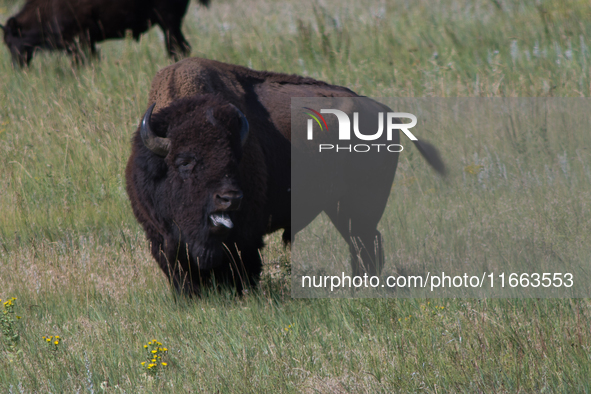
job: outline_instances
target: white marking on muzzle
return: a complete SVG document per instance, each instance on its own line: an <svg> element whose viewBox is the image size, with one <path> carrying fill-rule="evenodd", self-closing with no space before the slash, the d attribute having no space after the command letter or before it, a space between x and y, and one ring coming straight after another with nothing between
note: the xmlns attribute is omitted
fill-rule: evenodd
<svg viewBox="0 0 591 394"><path fill-rule="evenodd" d="M211 215L210 216L210 221L211 219L213 225L217 227L222 226L223 226L230 229L233 228L233 223L229 217L226 213L215 213Z"/></svg>

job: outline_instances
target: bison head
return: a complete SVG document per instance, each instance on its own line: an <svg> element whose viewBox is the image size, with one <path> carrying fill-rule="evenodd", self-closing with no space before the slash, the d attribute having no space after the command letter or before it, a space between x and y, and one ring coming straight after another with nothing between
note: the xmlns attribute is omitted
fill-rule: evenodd
<svg viewBox="0 0 591 394"><path fill-rule="evenodd" d="M186 255L192 264L202 270L214 268L223 261L224 242L236 243L235 225L241 221L239 213L243 196L240 184L239 167L243 145L247 139L249 127L246 117L237 107L215 96L205 95L177 101L153 115L154 103L146 112L141 123L139 133L143 147L142 158L146 197L153 209L152 220L158 223L159 231L164 241L164 251L168 260Z"/></svg>
<svg viewBox="0 0 591 394"><path fill-rule="evenodd" d="M7 21L5 26L0 25L4 33L4 41L11 53L13 62L21 66L21 67L29 64L33 55L34 49L42 44L42 37L41 32L36 29L24 29L13 16Z"/></svg>

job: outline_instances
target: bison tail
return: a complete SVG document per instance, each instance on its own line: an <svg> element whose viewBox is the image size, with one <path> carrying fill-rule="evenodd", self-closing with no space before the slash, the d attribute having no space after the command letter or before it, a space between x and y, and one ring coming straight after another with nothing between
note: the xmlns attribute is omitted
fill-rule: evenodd
<svg viewBox="0 0 591 394"><path fill-rule="evenodd" d="M426 159L430 166L434 168L440 175L445 176L446 174L446 170L445 165L442 160L438 150L432 145L424 141L420 141L416 140L418 141L413 141L415 145L423 157Z"/></svg>
<svg viewBox="0 0 591 394"><path fill-rule="evenodd" d="M206 7L209 7L210 3L210 0L198 0L200 4Z"/></svg>

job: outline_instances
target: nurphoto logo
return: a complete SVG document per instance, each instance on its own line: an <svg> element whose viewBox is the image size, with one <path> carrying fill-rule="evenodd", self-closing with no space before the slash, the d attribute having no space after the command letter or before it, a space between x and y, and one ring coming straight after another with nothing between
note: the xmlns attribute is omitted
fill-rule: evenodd
<svg viewBox="0 0 591 394"><path fill-rule="evenodd" d="M314 140L314 120L322 133L325 129L328 133L328 126L326 121L322 114L332 114L337 117L338 125L338 141L351 141L351 122L349 116L343 111L335 109L320 109L320 112L308 107L303 107L306 112L304 112L312 118L307 120L307 140ZM387 112L385 117L386 119L386 141L393 141L393 130L401 130L411 141L417 141L417 138L408 130L417 124L417 120L416 116L410 113L398 112ZM319 143L319 152L327 151L342 152L354 152L363 153L373 151L385 151L393 153L397 153L403 151L403 146L395 143L391 144L380 143L347 145L339 144ZM353 134L358 140L365 141L375 141L383 137L384 129L384 112L378 112L378 130L372 134L365 134L361 132L359 125L359 112L353 112ZM399 123L402 118L410 119L411 123Z"/></svg>

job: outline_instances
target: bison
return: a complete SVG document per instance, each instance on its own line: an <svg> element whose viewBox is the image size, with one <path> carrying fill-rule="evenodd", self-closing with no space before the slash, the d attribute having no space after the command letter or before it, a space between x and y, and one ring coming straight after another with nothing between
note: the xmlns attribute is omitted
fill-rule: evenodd
<svg viewBox="0 0 591 394"><path fill-rule="evenodd" d="M169 56L176 58L190 54L190 46L181 32L181 24L190 0L153 0L144 2L135 0L27 0L22 10L7 21L5 26L0 25L4 32L4 41L10 50L13 60L22 66L28 65L37 49L60 49L77 56L81 55L81 49L89 48L92 55L96 55L95 43L108 39L124 37L127 30L131 30L133 36L136 40L154 24L158 24L164 32L166 48ZM206 7L210 0L199 0Z"/></svg>
<svg viewBox="0 0 591 394"><path fill-rule="evenodd" d="M245 285L257 284L262 266L259 250L263 247L263 235L283 229L283 240L287 243L322 211L326 212L350 246L353 271L379 273L380 267L374 264L362 266L362 261L378 261L382 253L381 237L376 227L385 207L396 168L398 154L391 154L387 168L371 169L385 185L379 195L366 195L363 187L326 193L321 204L313 204L307 213L291 221L291 142L290 103L292 97L360 97L349 89L305 77L253 70L243 67L200 58L189 58L160 70L153 79L147 109L132 140L132 152L126 168L127 190L134 214L143 227L150 242L152 255L177 290L189 294L200 294L203 284L228 283L241 292ZM432 167L443 174L444 166L435 148L423 141L414 143ZM346 207L361 198L371 212L362 219L350 215ZM359 252L359 245L374 245L377 241L380 246Z"/></svg>

